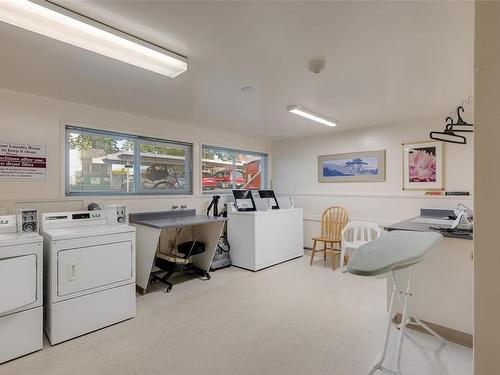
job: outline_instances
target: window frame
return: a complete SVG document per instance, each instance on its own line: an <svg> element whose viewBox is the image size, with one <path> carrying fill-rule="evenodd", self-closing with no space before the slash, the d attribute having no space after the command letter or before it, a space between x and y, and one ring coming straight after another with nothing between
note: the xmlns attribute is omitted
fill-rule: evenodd
<svg viewBox="0 0 500 375"><path fill-rule="evenodd" d="M261 160L265 160L261 167L261 185L260 189L266 189L268 188L268 154L263 152L259 152L240 149L231 148L219 146L214 146L206 144L201 144L200 161L200 186L202 195L211 194L231 194L231 190L236 188L236 180L233 173L237 170L236 165L236 161L235 156L238 154L244 154L248 155L261 157ZM233 154L232 167L232 172L233 176L232 180L232 187L228 189L224 189L206 190L203 189L203 156L205 148L212 150L217 151L229 152ZM254 191L260 190L258 189L247 189Z"/></svg>
<svg viewBox="0 0 500 375"><path fill-rule="evenodd" d="M189 195L193 195L193 143L137 135L126 133L98 129L68 124L65 124L63 129L64 133L64 153L65 157L64 174L64 193L66 197L75 196L153 196L166 195L170 196ZM72 132L84 135L110 137L133 141L134 145L133 169L134 173L133 184L134 188L134 192L94 191L81 191L79 192L71 191L69 187L70 172L70 152L69 139ZM141 176L140 169L141 163L140 144L155 144L166 147L184 147L185 151L185 176L186 182L189 182L187 189L167 191L150 191L141 188Z"/></svg>

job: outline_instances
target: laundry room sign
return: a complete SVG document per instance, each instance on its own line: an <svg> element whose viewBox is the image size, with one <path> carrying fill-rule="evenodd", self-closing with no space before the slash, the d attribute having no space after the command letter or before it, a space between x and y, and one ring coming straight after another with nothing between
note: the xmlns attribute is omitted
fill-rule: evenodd
<svg viewBox="0 0 500 375"><path fill-rule="evenodd" d="M14 179L37 180L47 180L47 146L6 143L0 142L0 179Z"/></svg>

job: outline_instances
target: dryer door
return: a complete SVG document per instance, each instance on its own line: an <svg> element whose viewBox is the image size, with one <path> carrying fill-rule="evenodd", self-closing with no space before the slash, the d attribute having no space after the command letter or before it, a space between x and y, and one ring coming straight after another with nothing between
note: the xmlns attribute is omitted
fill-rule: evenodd
<svg viewBox="0 0 500 375"><path fill-rule="evenodd" d="M57 266L58 272L57 277L58 295L62 296L85 291L130 280L132 279L133 273L132 244L129 240L122 242L110 243L71 249L59 250L57 258Z"/></svg>
<svg viewBox="0 0 500 375"><path fill-rule="evenodd" d="M36 254L28 255L3 259L0 259L0 314L34 303L37 298L37 269Z"/></svg>

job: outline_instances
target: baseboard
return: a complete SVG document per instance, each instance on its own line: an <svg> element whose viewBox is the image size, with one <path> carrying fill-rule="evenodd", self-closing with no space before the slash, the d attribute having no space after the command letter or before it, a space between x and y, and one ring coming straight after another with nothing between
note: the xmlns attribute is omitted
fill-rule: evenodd
<svg viewBox="0 0 500 375"><path fill-rule="evenodd" d="M471 348L473 347L473 335L456 330L433 323L425 321L422 321L425 323L436 332L444 338L449 341L457 344ZM419 325L415 323L413 317L411 321L407 326L408 328L413 329L417 331L429 334L424 328ZM397 324L401 324L402 314L400 313L396 313L392 321Z"/></svg>

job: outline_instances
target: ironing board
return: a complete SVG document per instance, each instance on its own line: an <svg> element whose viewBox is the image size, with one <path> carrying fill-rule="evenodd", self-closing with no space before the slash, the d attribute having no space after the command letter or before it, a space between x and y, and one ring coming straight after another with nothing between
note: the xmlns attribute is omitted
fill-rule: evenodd
<svg viewBox="0 0 500 375"><path fill-rule="evenodd" d="M436 232L395 231L393 231L382 236L359 247L353 255L348 265L348 272L363 276L375 276L387 273L392 270L396 270L409 267L423 260L426 253L441 241L443 236Z"/></svg>
<svg viewBox="0 0 500 375"><path fill-rule="evenodd" d="M352 256L347 268L350 273L362 276L378 276L389 272L393 281L393 286L389 309L389 314L383 351L381 357L371 369L368 374L372 374L379 370L394 374L401 374L400 360L404 334L406 326L412 318L427 331L444 343L444 339L424 323L418 319L409 301L413 294L412 287L414 276L414 266L422 261L427 253L433 248L440 243L443 237L440 233L432 232L394 231L386 234L373 241L367 243L359 247ZM388 345L393 312L396 294L403 307L402 317L396 353L396 370L383 366L386 357ZM407 285L403 288L397 271L409 268L409 276Z"/></svg>

